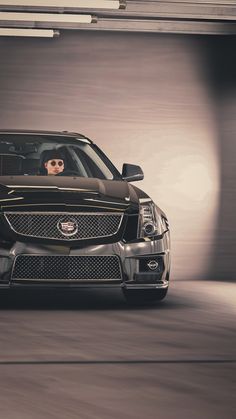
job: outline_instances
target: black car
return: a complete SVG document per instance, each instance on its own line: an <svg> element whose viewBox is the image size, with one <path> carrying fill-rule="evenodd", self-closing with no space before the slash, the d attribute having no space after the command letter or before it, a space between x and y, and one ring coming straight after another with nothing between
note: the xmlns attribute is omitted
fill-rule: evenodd
<svg viewBox="0 0 236 419"><path fill-rule="evenodd" d="M120 287L128 301L148 301L161 300L166 296L169 283L170 261L170 246L169 227L166 215L144 192L128 182L143 180L143 173L139 166L124 163L121 175L102 151L89 139L79 133L60 132L0 130L0 288L12 288L105 287ZM53 170L58 170L53 173L48 170Z"/></svg>

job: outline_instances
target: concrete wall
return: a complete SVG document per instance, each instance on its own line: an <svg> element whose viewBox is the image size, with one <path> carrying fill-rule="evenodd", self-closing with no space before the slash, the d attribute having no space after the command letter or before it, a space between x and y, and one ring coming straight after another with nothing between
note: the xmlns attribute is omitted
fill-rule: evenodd
<svg viewBox="0 0 236 419"><path fill-rule="evenodd" d="M145 174L145 180L136 184L147 191L153 199L169 216L172 233L172 248L173 254L172 279L234 279L235 224L234 219L236 200L233 194L233 205L228 204L234 185L234 158L236 149L232 141L236 128L233 116L236 106L235 93L227 99L223 108L224 115L230 111L228 118L233 124L223 124L220 109L223 92L219 88L228 71L216 75L215 61L221 65L214 52L228 54L229 38L197 37L138 33L86 32L64 32L59 39L0 39L0 128L14 128L68 130L81 132L92 138L108 155L120 170L124 161L141 165ZM216 263L218 252L224 248L221 263ZM221 224L222 216L231 221L226 228ZM231 170L226 169L229 157ZM227 136L227 148L223 147Z"/></svg>

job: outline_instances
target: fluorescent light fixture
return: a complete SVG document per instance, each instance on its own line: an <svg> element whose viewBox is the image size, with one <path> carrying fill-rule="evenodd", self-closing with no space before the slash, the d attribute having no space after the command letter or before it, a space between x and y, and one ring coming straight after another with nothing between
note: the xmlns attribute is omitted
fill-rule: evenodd
<svg viewBox="0 0 236 419"><path fill-rule="evenodd" d="M25 13L5 12L0 12L0 21L26 21L49 22L55 22L78 23L91 23L92 21L92 16L90 15L72 14L65 14L53 13L55 14L48 13L42 14L44 13Z"/></svg>
<svg viewBox="0 0 236 419"><path fill-rule="evenodd" d="M83 8L92 9L90 8L99 9L120 9L120 0L67 0L69 1L63 0L1 0L0 6L16 6L39 7L55 7L78 8Z"/></svg>
<svg viewBox="0 0 236 419"><path fill-rule="evenodd" d="M54 30L40 29L25 29L5 28L0 28L0 36L10 36L31 37L46 37L51 38L59 35L59 32Z"/></svg>

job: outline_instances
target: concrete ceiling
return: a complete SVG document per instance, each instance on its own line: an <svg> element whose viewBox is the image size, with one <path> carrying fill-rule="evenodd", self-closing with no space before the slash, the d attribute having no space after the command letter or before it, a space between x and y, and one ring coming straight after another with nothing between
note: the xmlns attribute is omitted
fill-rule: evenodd
<svg viewBox="0 0 236 419"><path fill-rule="evenodd" d="M6 20L2 16L0 22L0 27L17 28L49 28L63 31L71 29L88 30L123 31L148 32L194 34L229 35L236 34L236 0L200 0L196 1L184 0L168 0L164 1L152 0L120 0L120 8L117 10L89 8L89 0L87 2L88 8L68 7L67 1L63 2L66 6L55 7L55 2L41 2L45 4L35 6L34 0L30 1L22 2L15 0L5 2L0 0L0 12L49 13L55 13L57 16L65 14L92 14L93 18L91 23L85 23L47 22L37 19L18 21L14 18Z"/></svg>

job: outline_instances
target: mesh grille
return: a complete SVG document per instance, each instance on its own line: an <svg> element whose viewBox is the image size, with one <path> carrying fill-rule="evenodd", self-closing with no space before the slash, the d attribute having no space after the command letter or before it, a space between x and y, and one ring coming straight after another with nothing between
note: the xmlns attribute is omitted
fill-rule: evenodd
<svg viewBox="0 0 236 419"><path fill-rule="evenodd" d="M102 281L117 280L121 281L121 273L119 259L117 256L49 256L27 255L21 255L16 257L12 275L12 281L21 280L27 280L50 281L56 282L65 281Z"/></svg>
<svg viewBox="0 0 236 419"><path fill-rule="evenodd" d="M111 236L117 233L122 222L123 214L105 213L89 213L51 213L12 213L14 212L4 214L12 230L19 234L32 237L62 240L78 240L94 238L99 238Z"/></svg>

